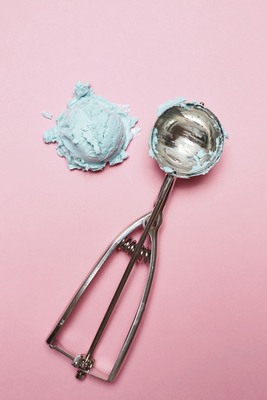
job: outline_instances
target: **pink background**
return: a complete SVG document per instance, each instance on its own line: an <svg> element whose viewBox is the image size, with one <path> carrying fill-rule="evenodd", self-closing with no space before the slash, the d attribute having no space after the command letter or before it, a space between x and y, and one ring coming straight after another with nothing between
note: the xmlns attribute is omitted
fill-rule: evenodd
<svg viewBox="0 0 267 400"><path fill-rule="evenodd" d="M141 399L226 400L267 399L266 308L267 301L266 190L266 104L267 76L266 71L267 3L263 0L144 1L28 0L21 2L12 0L1 5L1 66L1 139L0 154L1 170L0 216L1 292L1 398L6 399ZM75 371L68 359L46 346L45 339L73 294L111 240L131 222L151 210L164 176L155 161L149 158L147 143L158 105L179 96L204 102L219 118L229 135L221 160L207 176L185 180L178 180L164 212L164 221L159 236L158 261L154 281L144 319L125 364L116 381L110 385L89 377L82 383L75 379ZM119 166L107 167L100 173L69 171L65 160L56 155L55 146L43 144L42 133L55 124L55 117L65 110L77 79L90 82L96 93L115 103L131 105L131 116L138 116L142 133L128 146L129 159ZM73 335L66 330L64 338L71 351L86 352L90 342L90 330L104 310L102 299L109 301L109 289L115 281L117 267L111 268L102 282L102 298L79 309ZM116 312L112 321L110 338L98 352L98 360L108 369L119 345L112 342L123 337L119 326L135 307L135 295L139 296L142 289L134 274L129 283L134 292L132 297L124 296L123 301L130 311ZM52 122L42 117L41 111L54 114ZM128 257L120 254L118 264L126 266ZM142 280L147 267L141 264L137 269Z"/></svg>

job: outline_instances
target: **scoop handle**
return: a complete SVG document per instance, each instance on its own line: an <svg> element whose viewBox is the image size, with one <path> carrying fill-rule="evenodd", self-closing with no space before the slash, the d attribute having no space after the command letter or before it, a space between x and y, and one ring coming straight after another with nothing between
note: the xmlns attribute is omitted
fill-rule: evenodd
<svg viewBox="0 0 267 400"><path fill-rule="evenodd" d="M56 350L72 360L72 365L78 368L77 378L82 380L86 374L93 376L102 380L112 382L115 378L123 362L136 333L144 311L150 290L153 278L156 261L157 251L157 236L158 230L162 222L162 211L176 179L170 175L166 175L154 207L153 212L147 214L140 218L123 231L111 244L99 260L93 269L89 274L79 289L47 339L47 343L51 348ZM110 255L129 234L140 226L143 226L144 230L123 276L105 315L86 356L74 356L65 351L57 340L57 336L83 294ZM96 369L93 364L94 360L89 360L101 336L123 288L145 240L149 234L151 245L151 255L149 269L145 287L141 301L129 331L118 357L109 375Z"/></svg>
<svg viewBox="0 0 267 400"><path fill-rule="evenodd" d="M85 361L89 361L101 336L109 319L116 304L122 291L139 254L147 236L158 215L162 212L172 188L176 178L168 173L164 180L162 185L156 202L154 208L141 236L137 244L134 252L117 288L115 293L105 314L97 332L93 341L86 355Z"/></svg>

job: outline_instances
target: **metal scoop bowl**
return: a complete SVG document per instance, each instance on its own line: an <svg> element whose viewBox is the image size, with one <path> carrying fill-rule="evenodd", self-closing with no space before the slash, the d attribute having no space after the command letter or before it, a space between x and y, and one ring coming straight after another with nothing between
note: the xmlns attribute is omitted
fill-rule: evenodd
<svg viewBox="0 0 267 400"><path fill-rule="evenodd" d="M221 155L224 143L224 138L225 134L219 121L215 115L201 104L187 103L182 103L182 105L174 106L168 109L159 116L155 124L151 134L149 143L150 147L150 155L157 160L162 170L176 177L185 178L207 173L215 164L219 159Z"/></svg>

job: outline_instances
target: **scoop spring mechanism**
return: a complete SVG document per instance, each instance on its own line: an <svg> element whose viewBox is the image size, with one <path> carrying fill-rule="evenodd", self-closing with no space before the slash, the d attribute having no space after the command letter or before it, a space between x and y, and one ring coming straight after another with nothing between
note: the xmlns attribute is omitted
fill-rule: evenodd
<svg viewBox="0 0 267 400"><path fill-rule="evenodd" d="M136 240L132 240L131 236L130 238L124 238L118 246L118 250L122 250L127 253L131 256L134 252L137 245L137 241ZM144 263L146 263L150 260L151 250L143 245L139 254L138 261L142 261L143 258Z"/></svg>

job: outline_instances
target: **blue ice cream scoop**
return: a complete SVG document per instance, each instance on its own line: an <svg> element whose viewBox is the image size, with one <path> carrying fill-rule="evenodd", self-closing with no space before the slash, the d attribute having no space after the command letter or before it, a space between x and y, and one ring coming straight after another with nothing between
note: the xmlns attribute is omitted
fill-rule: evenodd
<svg viewBox="0 0 267 400"><path fill-rule="evenodd" d="M100 96L95 95L89 83L83 84L79 81L75 86L74 91L74 98L69 101L66 112L64 112L56 119L57 123L54 127L45 132L43 136L46 143L57 142L57 151L59 155L66 158L69 169L77 169L97 171L103 169L108 162L111 165L120 163L128 157L126 150L135 133L133 129L138 119L128 116L129 109L125 106L119 106L112 103Z"/></svg>

